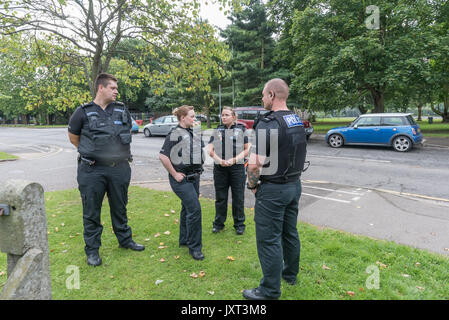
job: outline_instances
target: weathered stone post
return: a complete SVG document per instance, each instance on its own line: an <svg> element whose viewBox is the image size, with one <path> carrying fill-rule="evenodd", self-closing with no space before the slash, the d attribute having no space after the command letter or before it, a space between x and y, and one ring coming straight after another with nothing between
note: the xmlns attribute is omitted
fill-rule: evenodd
<svg viewBox="0 0 449 320"><path fill-rule="evenodd" d="M5 183L0 182L0 251L7 253L7 281L0 295L0 299L37 300L41 299L45 300L52 299L49 263L49 256L46 215L43 189L40 184L19 180L10 180Z"/></svg>

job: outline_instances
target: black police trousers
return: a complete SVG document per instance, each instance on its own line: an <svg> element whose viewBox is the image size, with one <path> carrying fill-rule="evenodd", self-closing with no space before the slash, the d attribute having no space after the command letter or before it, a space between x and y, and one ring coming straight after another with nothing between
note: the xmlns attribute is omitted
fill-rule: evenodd
<svg viewBox="0 0 449 320"><path fill-rule="evenodd" d="M214 175L214 184L216 197L215 204L216 215L213 224L214 227L218 229L223 229L227 216L229 187L231 188L232 196L232 213L234 221L234 229L244 231L245 227L244 201L246 174L245 169L243 164L236 164L229 167L223 167L218 165L214 165L213 173Z"/></svg>
<svg viewBox="0 0 449 320"><path fill-rule="evenodd" d="M296 282L296 278L299 271L300 249L300 242L297 228L298 210L299 200L301 193L301 181L283 184L262 183L259 187L256 193L255 216L256 237L258 254L263 274L263 277L258 288L262 294L274 298L279 298L281 294L281 277L290 282Z"/></svg>
<svg viewBox="0 0 449 320"><path fill-rule="evenodd" d="M201 206L199 200L199 195L200 175L197 175L191 182L185 177L181 182L177 182L170 174L169 179L170 185L174 193L181 199L182 207L180 217L179 245L185 245L192 251L201 251L202 247L202 219Z"/></svg>
<svg viewBox="0 0 449 320"><path fill-rule="evenodd" d="M101 236L103 228L101 221L101 211L104 195L107 194L110 208L110 212L113 230L117 238L120 245L127 246L132 239L132 229L128 226L127 211L126 207L128 200L128 189L131 177L131 170L128 162L124 161L113 167L100 165L95 164L91 166L81 160L78 164L78 172L77 179L82 200L85 249L86 254L98 252L101 242Z"/></svg>

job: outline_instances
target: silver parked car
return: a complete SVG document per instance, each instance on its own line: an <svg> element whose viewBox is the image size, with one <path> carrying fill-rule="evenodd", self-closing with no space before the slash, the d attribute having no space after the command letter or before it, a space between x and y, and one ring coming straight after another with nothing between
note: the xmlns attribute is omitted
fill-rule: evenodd
<svg viewBox="0 0 449 320"><path fill-rule="evenodd" d="M148 124L144 127L143 131L146 137L150 137L155 135L159 135L164 136L168 135L171 130L178 125L178 121L177 117L173 116L162 116L152 121L152 123Z"/></svg>

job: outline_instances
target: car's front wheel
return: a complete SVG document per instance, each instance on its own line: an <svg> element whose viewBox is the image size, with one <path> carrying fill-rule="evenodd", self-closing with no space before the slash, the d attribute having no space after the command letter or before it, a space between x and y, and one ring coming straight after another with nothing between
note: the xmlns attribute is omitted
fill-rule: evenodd
<svg viewBox="0 0 449 320"><path fill-rule="evenodd" d="M144 135L147 137L151 137L152 135L149 129L147 128L145 128L144 131Z"/></svg>
<svg viewBox="0 0 449 320"><path fill-rule="evenodd" d="M328 141L329 145L334 148L338 148L342 146L343 146L344 142L343 138L341 135L337 134L333 134L329 136Z"/></svg>
<svg viewBox="0 0 449 320"><path fill-rule="evenodd" d="M412 144L411 139L405 136L399 136L393 139L392 145L395 150L399 152L405 152L409 151L412 147Z"/></svg>

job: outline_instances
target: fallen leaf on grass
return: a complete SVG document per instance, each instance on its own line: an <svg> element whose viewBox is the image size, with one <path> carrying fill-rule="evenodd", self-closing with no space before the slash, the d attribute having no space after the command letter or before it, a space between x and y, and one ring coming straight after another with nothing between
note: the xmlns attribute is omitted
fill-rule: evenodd
<svg viewBox="0 0 449 320"><path fill-rule="evenodd" d="M349 291L345 292L350 296L353 297L355 294L355 292Z"/></svg>
<svg viewBox="0 0 449 320"><path fill-rule="evenodd" d="M175 210L170 210L170 211L173 215L175 212Z"/></svg>
<svg viewBox="0 0 449 320"><path fill-rule="evenodd" d="M207 291L208 294L213 295L214 295L215 292L213 291Z"/></svg>
<svg viewBox="0 0 449 320"><path fill-rule="evenodd" d="M146 238L144 241L150 241L150 238Z"/></svg>
<svg viewBox="0 0 449 320"><path fill-rule="evenodd" d="M177 219L175 219L174 222L174 224L178 224L179 220Z"/></svg>
<svg viewBox="0 0 449 320"><path fill-rule="evenodd" d="M199 276L199 277L203 277L207 274L203 271L200 271Z"/></svg>
<svg viewBox="0 0 449 320"><path fill-rule="evenodd" d="M174 259L177 260L181 257L179 256L174 256Z"/></svg>
<svg viewBox="0 0 449 320"><path fill-rule="evenodd" d="M331 268L323 264L322 267L323 270L331 270Z"/></svg>
<svg viewBox="0 0 449 320"><path fill-rule="evenodd" d="M161 284L164 280L156 280L155 284L157 285Z"/></svg>
<svg viewBox="0 0 449 320"><path fill-rule="evenodd" d="M168 247L169 246L159 246L158 249L164 249Z"/></svg>
<svg viewBox="0 0 449 320"><path fill-rule="evenodd" d="M55 229L55 232L59 232L59 228L57 226Z"/></svg>
<svg viewBox="0 0 449 320"><path fill-rule="evenodd" d="M160 233L159 232L154 235L155 238L160 236Z"/></svg>
<svg viewBox="0 0 449 320"><path fill-rule="evenodd" d="M165 235L170 235L172 233L169 231L164 232Z"/></svg>
<svg viewBox="0 0 449 320"><path fill-rule="evenodd" d="M227 256L227 260L231 261L235 261L235 258L231 256Z"/></svg>
<svg viewBox="0 0 449 320"><path fill-rule="evenodd" d="M376 265L377 265L382 269L387 268L387 265L384 264L378 261L376 261Z"/></svg>
<svg viewBox="0 0 449 320"><path fill-rule="evenodd" d="M411 276L407 274L402 274L402 276L407 278Z"/></svg>
<svg viewBox="0 0 449 320"><path fill-rule="evenodd" d="M164 214L165 217L169 217L171 215L167 214Z"/></svg>
<svg viewBox="0 0 449 320"><path fill-rule="evenodd" d="M198 278L198 274L197 274L193 272L193 273L190 274L190 277L195 278L195 279Z"/></svg>
<svg viewBox="0 0 449 320"><path fill-rule="evenodd" d="M7 274L3 271L0 271L0 276L3 276Z"/></svg>
<svg viewBox="0 0 449 320"><path fill-rule="evenodd" d="M166 261L164 258L161 258L159 261L162 263Z"/></svg>
<svg viewBox="0 0 449 320"><path fill-rule="evenodd" d="M424 290L424 288L420 286L416 286L417 289L420 290Z"/></svg>

